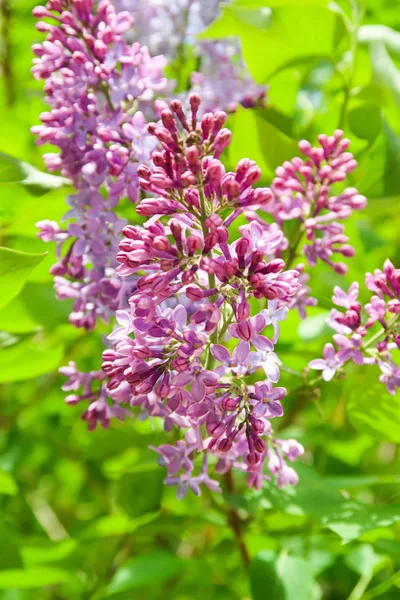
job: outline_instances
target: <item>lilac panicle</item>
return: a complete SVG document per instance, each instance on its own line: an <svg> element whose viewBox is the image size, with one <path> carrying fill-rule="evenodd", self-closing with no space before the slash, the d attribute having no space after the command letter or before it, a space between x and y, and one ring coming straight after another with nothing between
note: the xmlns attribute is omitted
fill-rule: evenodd
<svg viewBox="0 0 400 600"><path fill-rule="evenodd" d="M251 77L243 60L239 39L235 38L215 40L199 40L195 36L206 28L219 14L220 4L218 0L118 0L117 8L129 12L134 18L133 34L136 40L149 47L152 54L160 53L166 56L170 64L175 65L182 61L182 55L188 47L195 54L198 64L190 77L190 91L181 93L182 102L187 103L190 93L199 93L202 98L202 110L206 112L219 109L235 112L239 104L246 108L265 104L266 87L257 84ZM176 76L173 68L173 76Z"/></svg>
<svg viewBox="0 0 400 600"><path fill-rule="evenodd" d="M344 234L344 226L339 222L349 217L354 210L359 210L365 207L367 203L366 198L358 193L356 189L351 187L347 188L339 195L334 195L332 187L335 183L344 181L348 173L352 172L357 164L353 156L347 149L350 143L348 139L344 138L342 130L336 130L332 136L320 135L318 139L321 147L312 147L310 143L304 140L299 143L299 148L306 159L296 158L286 162L276 170L276 176L272 184L275 199L268 208L278 223L282 225L287 220L299 220L300 232L304 232L306 240L303 251L310 266L315 266L318 260L322 260L340 274L347 273L346 264L333 261L334 254L340 254L344 257L352 257L355 251L348 243L349 239Z"/></svg>
<svg viewBox="0 0 400 600"><path fill-rule="evenodd" d="M314 369L322 370L322 376L327 382L334 376L336 371L341 368L350 360L359 365L377 365L381 371L380 381L385 384L389 393L394 395L400 386L400 368L394 360L393 350L400 349L400 269L396 269L388 258L384 264L383 271L375 270L374 274L367 273L365 281L366 288L374 294L364 308L358 300L359 286L356 282L352 283L347 293L338 287L334 288L333 302L343 310L332 309L328 323L336 332L333 338L338 350L330 343L325 346L324 359L317 359L310 362L309 366Z"/></svg>
<svg viewBox="0 0 400 600"><path fill-rule="evenodd" d="M276 476L279 485L297 482L297 476L285 462L294 458L273 435L271 420L283 414L281 402L287 390L277 386L281 362L273 350L279 335L279 322L285 319L289 305L300 288L299 271L286 269L283 260L275 258L275 251L282 242L282 233L277 229L266 230L256 222L240 227L240 239L229 242L229 225L247 208L256 209L273 201L270 189L253 187L260 177L260 171L254 161L246 159L239 162L235 172L226 172L218 156L230 144L231 134L224 126L226 114L220 111L205 114L200 119L200 97L194 94L190 98L191 112L186 115L180 102L175 100L161 114L161 122L147 126L160 147L152 153L153 166L142 165L138 170L142 190L153 195L139 201L136 212L148 218L143 227L125 226L117 257L121 278L138 277L127 308L117 313L118 327L109 337L114 348L104 351L102 368L107 377L108 409L138 407L143 416L163 417L166 432L174 426L185 431L183 437L175 446L163 445L157 449L161 463L167 467L167 485L177 485L180 498L189 488L197 494L201 483L218 490L218 482L207 476L210 456L218 474L234 467L247 472L249 485L261 488L263 480ZM249 301L253 298L268 300L268 308L252 314ZM199 452L204 455L200 475L193 461ZM262 380L253 386L247 378L257 370ZM89 397L88 419L91 426L96 414ZM101 425L108 425L108 415L99 410ZM272 329L273 341L266 336L268 326ZM271 466L269 475L264 474L263 464Z"/></svg>
<svg viewBox="0 0 400 600"><path fill-rule="evenodd" d="M32 13L39 19L37 30L46 34L46 41L32 46L35 57L32 71L35 78L45 80L45 91L50 110L41 114L42 124L33 128L38 144L50 143L59 148L59 153L44 154L44 158L49 171L59 170L70 179L76 192L68 197L70 208L64 219L72 221L62 229L48 221L39 222L39 236L46 241L57 241L59 261L52 269L58 298L73 298L74 307L70 320L76 326L92 330L98 317L108 320L125 299L130 284L123 286L115 273L115 256L124 222L113 210L123 196L137 203L139 191L137 165L149 160L152 142L145 129L146 120L142 111L149 110L151 98L166 86L162 73L165 61L161 56L151 58L146 48L137 43L127 44L122 36L132 25L132 17L126 12L117 13L109 0L102 0L96 7L93 1L50 0L45 6L37 6Z"/></svg>

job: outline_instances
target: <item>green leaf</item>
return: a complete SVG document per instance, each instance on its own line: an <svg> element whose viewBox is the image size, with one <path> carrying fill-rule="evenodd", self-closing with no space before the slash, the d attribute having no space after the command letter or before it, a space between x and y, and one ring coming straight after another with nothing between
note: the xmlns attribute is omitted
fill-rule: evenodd
<svg viewBox="0 0 400 600"><path fill-rule="evenodd" d="M100 518L86 528L81 532L79 537L84 540L91 539L105 538L115 536L119 536L127 533L131 533L140 527L149 523L150 523L158 518L160 514L159 512L151 512L134 519L129 519L126 515L119 513Z"/></svg>
<svg viewBox="0 0 400 600"><path fill-rule="evenodd" d="M0 494L10 495L13 496L17 494L18 490L17 484L13 478L10 474L0 470Z"/></svg>
<svg viewBox="0 0 400 600"><path fill-rule="evenodd" d="M350 111L348 118L350 128L355 135L361 139L367 140L370 144L375 140L381 131L382 127L382 116L380 108L376 105L371 103L366 103L357 107Z"/></svg>
<svg viewBox="0 0 400 600"><path fill-rule="evenodd" d="M310 600L314 584L314 571L310 562L298 557L289 556L284 552L278 558L273 552L267 551L263 551L256 555L251 562L250 571L250 580L252 596L253 600L291 600L295 598L298 600Z"/></svg>
<svg viewBox="0 0 400 600"><path fill-rule="evenodd" d="M52 542L47 540L43 540L35 544L27 542L21 549L21 553L26 566L30 567L43 564L61 561L68 557L77 549L78 545L76 541L70 538L68 538L57 543Z"/></svg>
<svg viewBox="0 0 400 600"><path fill-rule="evenodd" d="M360 167L360 173L364 172L364 176L358 185L359 191L370 199L396 196L400 194L400 139L384 120L382 132L376 139L374 144L371 150L361 162Z"/></svg>
<svg viewBox="0 0 400 600"><path fill-rule="evenodd" d="M164 486L163 482L164 476L162 469L157 469L146 472L138 473L127 473L122 476L118 484L118 489L116 501L121 508L131 517L135 518L146 513L153 513L159 509L161 500L164 490Z"/></svg>
<svg viewBox="0 0 400 600"><path fill-rule="evenodd" d="M286 135L271 123L257 115L256 111L242 108L240 105L232 120L232 142L229 148L229 160L232 167L236 166L237 162L244 156L256 161L262 172L263 180L272 178L274 170L283 162L292 158L298 153L297 143Z"/></svg>
<svg viewBox="0 0 400 600"><path fill-rule="evenodd" d="M178 575L184 570L184 563L175 556L165 551L159 550L145 556L135 557L123 565L115 574L112 579L110 584L106 589L103 597L108 597L121 592L129 590L135 590L139 588L148 588L161 583Z"/></svg>
<svg viewBox="0 0 400 600"><path fill-rule="evenodd" d="M7 348L0 349L0 383L3 383L30 379L49 372L55 371L60 364L63 356L63 345L48 338L36 336L35 337L27 339Z"/></svg>
<svg viewBox="0 0 400 600"><path fill-rule="evenodd" d="M70 181L66 178L52 175L40 171L31 165L25 162L19 160L0 151L0 183L7 183L18 182L25 186L32 195L40 196L51 190L70 185Z"/></svg>
<svg viewBox="0 0 400 600"><path fill-rule="evenodd" d="M342 21L338 14L322 6L310 6L287 2L275 3L270 13L263 9L256 9L238 4L224 6L221 16L204 32L199 35L200 39L213 39L235 35L241 37L243 56L252 75L257 82L265 82L276 72L288 65L318 57L332 57L344 30Z"/></svg>
<svg viewBox="0 0 400 600"><path fill-rule="evenodd" d="M23 171L19 162L15 159L0 151L0 183L17 182L21 181L23 178Z"/></svg>
<svg viewBox="0 0 400 600"><path fill-rule="evenodd" d="M345 502L337 513L323 520L324 525L341 537L344 543L347 543L358 538L365 533L378 527L387 527L400 521L400 505L363 505L353 502Z"/></svg>
<svg viewBox="0 0 400 600"><path fill-rule="evenodd" d="M295 599L298 600L309 600L312 596L314 584L314 577L313 568L310 562L303 558L290 556L283 554L278 561L278 571L282 580L285 593L284 599L289 600Z"/></svg>
<svg viewBox="0 0 400 600"><path fill-rule="evenodd" d="M394 99L399 109L400 107L400 73L390 56L383 42L374 42L370 44L370 51L373 74L373 83L382 85L391 90Z"/></svg>
<svg viewBox="0 0 400 600"><path fill-rule="evenodd" d="M18 251L0 247L0 285L2 292L0 298L0 308L9 303L14 297L18 295L22 288L30 273L43 259L47 253L39 254L30 254Z"/></svg>
<svg viewBox="0 0 400 600"><path fill-rule="evenodd" d="M388 561L387 557L376 553L371 545L367 544L362 544L344 557L344 561L348 567L360 575L366 573L372 575L384 567Z"/></svg>
<svg viewBox="0 0 400 600"><path fill-rule="evenodd" d="M354 427L359 431L379 440L393 442L397 443L400 442L400 406L398 398L389 394L384 385L377 381L368 385L361 386L355 385L353 389L349 391L349 399L347 405L347 409L349 418ZM374 368L374 376L377 372Z"/></svg>
<svg viewBox="0 0 400 600"><path fill-rule="evenodd" d="M268 600L285 600L286 596L283 584L278 574L276 566L277 555L270 551L264 551L259 553L252 559L250 567L250 579L251 591L253 600L264 600L268 597Z"/></svg>
<svg viewBox="0 0 400 600"><path fill-rule="evenodd" d="M13 569L0 571L0 589L35 589L67 582L75 575L71 572L51 567L32 567L25 569Z"/></svg>
<svg viewBox="0 0 400 600"><path fill-rule="evenodd" d="M21 333L34 332L40 328L40 323L33 318L27 305L22 299L20 295L0 310L0 330L17 334Z"/></svg>

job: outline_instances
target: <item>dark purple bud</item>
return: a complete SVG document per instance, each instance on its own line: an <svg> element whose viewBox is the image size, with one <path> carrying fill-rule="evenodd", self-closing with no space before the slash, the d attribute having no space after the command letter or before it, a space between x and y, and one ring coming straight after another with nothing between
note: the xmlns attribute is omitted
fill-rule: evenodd
<svg viewBox="0 0 400 600"><path fill-rule="evenodd" d="M247 456L247 461L249 465L256 465L259 461L260 460L259 455L255 452L250 452Z"/></svg>
<svg viewBox="0 0 400 600"><path fill-rule="evenodd" d="M218 448L220 452L227 452L231 449L232 445L232 441L228 438L225 438L221 440L218 445Z"/></svg>

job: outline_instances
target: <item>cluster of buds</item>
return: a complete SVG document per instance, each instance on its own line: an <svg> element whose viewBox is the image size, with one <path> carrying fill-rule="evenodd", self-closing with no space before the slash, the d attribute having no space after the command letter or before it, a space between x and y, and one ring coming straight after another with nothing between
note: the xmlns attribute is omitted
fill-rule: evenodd
<svg viewBox="0 0 400 600"><path fill-rule="evenodd" d="M32 127L38 144L50 143L59 148L59 153L45 153L44 158L49 171L61 170L63 175L71 180L76 192L67 198L71 209L65 214L65 220L73 219L63 230L54 222L46 221L39 223L39 235L44 240L57 242L59 261L52 269L58 298L73 298L75 307L69 320L76 326L92 330L98 317L107 320L126 299L126 293L115 274L115 257L121 230L126 222L117 217L114 210L120 199L126 197L137 203L139 191L137 165L149 160L153 142L146 131L146 119L142 111L149 109L154 94L165 88L166 82L162 73L165 62L162 56L151 58L146 48L137 43L127 44L122 36L134 23L128 12L117 13L109 0L102 0L96 7L93 0L51 0L44 6L37 6L32 13L39 19L49 19L37 22L37 30L47 34L45 42L32 46L35 57L32 71L36 79L45 79L46 100L52 110L40 114L42 125Z"/></svg>
<svg viewBox="0 0 400 600"><path fill-rule="evenodd" d="M197 493L200 482L215 490L218 483L207 475L209 456L214 456L215 472L224 472L234 467L248 472L249 485L259 487L264 479L276 474L278 485L297 482L297 474L287 463L303 452L300 444L274 439L270 420L283 414L281 400L287 390L275 386L280 376L280 361L273 349L279 335L279 322L286 317L288 306L299 291L298 271L285 269L284 260L275 257L275 251L282 244L283 236L278 228L265 229L255 222L241 227L239 240L229 241L229 226L243 210L267 205L272 199L271 190L251 187L260 179L260 170L252 160L241 160L234 173L226 172L218 157L231 140L231 133L223 127L226 117L224 112L208 113L198 120L200 97L192 94L190 116L186 118L179 100L161 112L161 124L150 124L148 130L160 143L161 149L153 152L153 167L141 166L138 171L142 188L157 195L140 201L136 211L150 218L143 227L125 226L118 256L120 277L139 276L129 300L129 309L117 311L118 328L109 336L114 346L104 352L102 368L108 379L107 392L113 404L108 405L108 414L115 408L115 417L124 418L121 408L140 407L141 414L163 417L166 431L175 426L186 431L176 446L163 445L157 450L168 469L167 484L177 484L179 497L189 488ZM250 303L253 298L266 300L269 307L251 315ZM198 453L204 454L200 473L196 473L195 458ZM252 384L249 377L260 370L262 381ZM92 425L98 405L87 410ZM266 334L267 326L273 327L272 341ZM100 405L99 420L104 425L104 410ZM268 465L269 475L263 473L264 462Z"/></svg>
<svg viewBox="0 0 400 600"><path fill-rule="evenodd" d="M367 289L374 293L369 302L363 307L358 301L359 287L356 282L352 283L347 293L335 286L333 300L334 304L343 308L345 312L333 309L327 324L337 332L333 337L338 350L330 343L325 346L323 359L312 360L309 367L322 370L322 378L328 382L347 361L352 360L359 365L377 365L381 371L380 381L385 384L389 393L394 395L400 386L400 368L395 362L392 354L393 350L400 349L400 269L396 269L390 261L386 259L383 270L375 270L374 274L367 273L365 283Z"/></svg>
<svg viewBox="0 0 400 600"><path fill-rule="evenodd" d="M276 171L276 176L272 184L274 198L267 209L282 227L287 220L298 220L299 226L291 246L294 251L305 238L307 243L303 246L303 251L310 266L315 266L319 258L343 276L347 271L345 263L333 261L333 254L340 254L345 257L353 257L355 250L348 243L349 239L344 234L344 226L341 222L351 215L353 210L360 210L367 205L366 199L353 187L346 188L340 195L333 195L332 186L338 182L343 182L348 174L354 170L357 165L352 154L347 151L350 141L343 137L342 130L336 130L332 136L320 135L318 139L321 147L312 147L308 141L302 140L299 144L300 151L305 155L305 159L297 157L285 162Z"/></svg>

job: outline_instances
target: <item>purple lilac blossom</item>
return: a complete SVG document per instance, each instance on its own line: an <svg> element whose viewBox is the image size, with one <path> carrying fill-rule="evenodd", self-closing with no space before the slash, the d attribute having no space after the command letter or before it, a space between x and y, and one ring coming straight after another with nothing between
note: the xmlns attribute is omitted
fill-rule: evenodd
<svg viewBox="0 0 400 600"><path fill-rule="evenodd" d="M388 258L384 264L383 271L375 270L374 274L366 273L366 289L374 293L369 302L363 307L358 299L359 287L357 282L352 283L347 293L338 287L334 287L333 303L342 308L345 312L332 309L328 323L336 332L333 338L338 350L330 343L325 346L324 359L317 359L310 362L309 366L314 369L321 369L323 378L327 381L333 377L337 369L342 368L347 361L351 360L358 365L377 365L381 372L380 381L385 384L389 393L395 396L397 388L400 388L400 368L394 360L394 351L398 352L400 345L400 269L396 269ZM365 314L364 319L362 312L363 308Z"/></svg>
<svg viewBox="0 0 400 600"><path fill-rule="evenodd" d="M195 92L202 96L202 108L204 112L220 109L227 111L235 111L239 104L247 108L265 104L266 87L257 84L250 75L242 57L240 42L237 38L214 40L198 40L195 36L211 23L218 15L220 4L218 0L201 1L197 0L118 0L116 5L119 10L127 10L134 18L133 37L148 46L152 54L163 53L168 59L169 63L179 68L188 47L192 47L199 64L191 74L189 83L190 87L189 94ZM188 94L183 91L181 99L187 105ZM172 72L172 76L179 77L179 73Z"/></svg>
<svg viewBox="0 0 400 600"><path fill-rule="evenodd" d="M146 131L146 121L142 110L148 110L155 95L164 89L166 82L162 73L165 61L162 56L150 57L148 50L137 43L127 44L122 35L132 26L132 17L126 12L117 13L109 0L102 0L96 7L91 0L80 1L50 0L45 7L39 6L32 11L36 17L50 20L53 24L42 21L37 22L37 30L46 34L46 41L32 46L35 57L32 71L36 79L44 79L46 98L51 110L40 115L42 124L33 128L38 144L51 143L59 148L59 153L44 154L44 159L49 171L59 170L70 179L75 191L67 200L70 207L63 220L70 222L61 230L57 224L47 221L38 222L39 235L43 240L57 242L58 263L51 270L55 278L55 288L59 298L72 298L74 303L70 321L77 326L92 330L98 317L107 321L124 302L131 286L129 282L122 284L115 271L118 244L125 221L116 215L115 207L123 196L137 203L139 190L137 170L138 164L148 161L154 145Z"/></svg>
<svg viewBox="0 0 400 600"><path fill-rule="evenodd" d="M187 118L179 101L171 101L171 108L162 110L160 124L149 124L148 129L161 145L152 155L153 166L140 165L138 172L142 189L155 195L142 199L137 208L138 213L149 218L143 227L125 226L120 244L118 273L124 278L141 273L129 300L129 309L117 313L119 327L109 336L114 348L104 351L102 369L108 380L107 390L110 400L106 415L99 409L100 424L107 427L109 413L124 419L125 410L137 408L142 416L163 417L166 432L175 426L185 432L175 446L165 444L156 449L168 471L165 484L178 486L178 496L182 497L189 489L198 494L200 483L218 491L218 482L207 475L210 456L218 474L234 467L248 473L248 485L259 487L274 474L279 486L297 482L297 474L286 465L284 452L273 435L271 420L284 414L281 401L287 390L278 386L280 361L274 350L274 344L263 330L271 326L275 340L279 333L277 322L286 318L286 308L299 290L298 270L286 270L282 259L269 259L281 242L283 234L277 230L267 231L256 222L240 227L240 239L228 244L228 227L246 207L256 209L271 202L272 196L270 189L253 187L262 174L256 164L248 159L240 161L234 173L226 172L218 157L231 140L231 133L222 127L227 117L224 112L206 113L199 121L200 98L195 94L190 97L191 113ZM249 301L253 298L269 300L268 309L252 315ZM89 397L89 408L84 415L91 427L98 409L92 410L93 397ZM254 387L247 378L256 371L262 378ZM187 300L172 308L168 301L175 296ZM194 461L199 452L204 454L200 473ZM269 475L264 475L263 464L273 465Z"/></svg>
<svg viewBox="0 0 400 600"><path fill-rule="evenodd" d="M339 222L349 217L354 210L359 210L365 207L367 203L366 198L358 193L354 187L346 188L340 195L334 195L332 187L335 183L344 181L348 173L352 172L357 164L352 154L346 151L350 143L348 139L344 138L342 130L336 130L332 136L320 135L318 139L321 147L312 147L310 143L304 140L299 143L299 148L307 159L295 158L286 162L276 170L276 176L272 184L274 199L267 208L278 224L283 225L286 220L298 220L301 233L305 234L307 244L302 247L309 266L313 266L321 259L341 275L347 272L346 264L332 261L335 252L349 258L356 252L348 243L348 237L344 235L344 226Z"/></svg>

